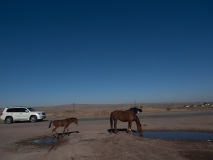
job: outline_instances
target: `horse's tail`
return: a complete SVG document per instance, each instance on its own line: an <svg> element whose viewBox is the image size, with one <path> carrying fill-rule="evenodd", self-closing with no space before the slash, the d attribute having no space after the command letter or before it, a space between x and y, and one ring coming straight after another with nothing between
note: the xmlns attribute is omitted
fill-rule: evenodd
<svg viewBox="0 0 213 160"><path fill-rule="evenodd" d="M112 115L113 117L113 112L111 112L110 117L110 123L111 131L113 128L113 119Z"/></svg>
<svg viewBox="0 0 213 160"><path fill-rule="evenodd" d="M52 121L49 123L49 129L51 127Z"/></svg>

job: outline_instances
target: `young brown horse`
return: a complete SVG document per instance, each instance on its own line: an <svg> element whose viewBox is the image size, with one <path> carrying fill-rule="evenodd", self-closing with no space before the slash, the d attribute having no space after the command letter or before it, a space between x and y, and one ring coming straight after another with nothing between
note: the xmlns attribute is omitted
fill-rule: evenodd
<svg viewBox="0 0 213 160"><path fill-rule="evenodd" d="M119 120L123 122L128 122L128 133L132 132L131 131L132 122L135 121L137 126L138 131L140 136L142 136L142 127L139 119L135 113L131 111L123 111L118 110L111 112L110 117L111 131L113 128L113 120L114 122L114 127L116 135L118 133L117 126L117 120Z"/></svg>
<svg viewBox="0 0 213 160"><path fill-rule="evenodd" d="M74 122L77 126L78 125L78 121L77 118L66 118L68 119L59 120L51 121L49 125L49 129L50 128L52 123L54 127L52 130L52 134L54 131L57 135L58 133L56 131L57 128L60 127L64 127L63 133L64 135L66 128L68 133L68 125L69 127L70 123Z"/></svg>

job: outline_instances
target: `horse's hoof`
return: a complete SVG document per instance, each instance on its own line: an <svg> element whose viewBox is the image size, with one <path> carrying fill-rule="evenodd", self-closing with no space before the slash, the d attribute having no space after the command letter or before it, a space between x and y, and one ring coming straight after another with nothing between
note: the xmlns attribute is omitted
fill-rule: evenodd
<svg viewBox="0 0 213 160"><path fill-rule="evenodd" d="M58 138L59 137L58 134L53 134L52 137L54 138Z"/></svg>

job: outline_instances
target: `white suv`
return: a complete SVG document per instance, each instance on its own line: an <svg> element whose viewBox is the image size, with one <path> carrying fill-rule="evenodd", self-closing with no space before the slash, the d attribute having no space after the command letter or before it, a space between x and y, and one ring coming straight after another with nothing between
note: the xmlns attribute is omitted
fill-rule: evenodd
<svg viewBox="0 0 213 160"><path fill-rule="evenodd" d="M33 108L23 107L8 107L6 108L5 108L1 114L1 119L5 121L7 123L13 123L15 121L27 121L36 122L38 120L42 120L46 118L46 116L45 112L39 111L34 110Z"/></svg>

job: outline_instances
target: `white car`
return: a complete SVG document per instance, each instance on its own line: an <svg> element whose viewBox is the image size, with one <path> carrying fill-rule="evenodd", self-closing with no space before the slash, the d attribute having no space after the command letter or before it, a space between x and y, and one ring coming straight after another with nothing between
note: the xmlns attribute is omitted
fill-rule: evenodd
<svg viewBox="0 0 213 160"><path fill-rule="evenodd" d="M8 108L4 108L3 112L1 114L1 119L7 123L12 123L16 121L27 121L36 122L38 120L42 120L46 118L46 116L45 112L41 111L37 111L32 108L24 107L6 107Z"/></svg>

